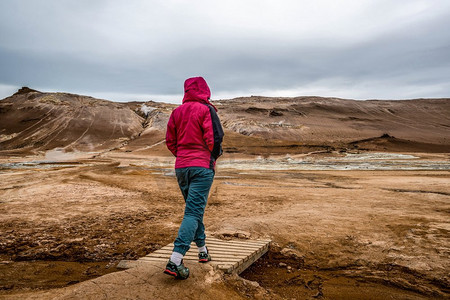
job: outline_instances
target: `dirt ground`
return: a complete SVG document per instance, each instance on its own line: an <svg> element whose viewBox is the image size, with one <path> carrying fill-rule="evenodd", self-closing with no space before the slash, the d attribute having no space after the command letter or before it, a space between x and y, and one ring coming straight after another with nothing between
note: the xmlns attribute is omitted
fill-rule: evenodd
<svg viewBox="0 0 450 300"><path fill-rule="evenodd" d="M425 299L450 297L450 234L450 170L340 170L258 169L232 168L232 163L218 165L205 216L205 223L209 234L228 235L243 232L251 238L269 238L273 241L270 252L238 277L223 276L207 294L216 293L218 299L227 298L342 299ZM136 259L173 241L183 214L183 201L171 166L173 159L164 157L135 156L121 151L91 159L82 159L72 163L19 165L20 158L2 158L0 172L0 298L32 297L48 298L53 288L78 287L77 283L109 273L105 278L121 278L125 273L114 268L121 259ZM421 162L448 161L448 154L420 158ZM193 266L193 272L203 270ZM191 292L187 298L196 298Z"/></svg>

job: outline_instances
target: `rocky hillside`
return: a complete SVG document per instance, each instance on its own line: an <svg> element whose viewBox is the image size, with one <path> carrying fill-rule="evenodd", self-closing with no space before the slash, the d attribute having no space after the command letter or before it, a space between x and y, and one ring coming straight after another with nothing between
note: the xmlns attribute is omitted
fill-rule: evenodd
<svg viewBox="0 0 450 300"><path fill-rule="evenodd" d="M401 144L406 142L436 145L450 145L450 99L428 99L397 101L360 101L331 98L309 97L285 98L249 97L217 102L223 122L228 129L241 134L271 140L279 140L299 142L305 145L356 146L361 143L370 148L369 142L374 143L384 141L386 145L391 144L396 140Z"/></svg>
<svg viewBox="0 0 450 300"><path fill-rule="evenodd" d="M32 153L57 148L62 148L67 151L90 151L114 148L139 135L143 128L144 119L123 104L76 95L64 93L44 93L27 88L23 88L13 95L0 101L0 151L16 153Z"/></svg>
<svg viewBox="0 0 450 300"><path fill-rule="evenodd" d="M225 129L224 150L229 153L266 154L298 153L319 150L336 151L359 150L429 152L450 152L450 99L426 99L395 101L360 101L317 97L273 98L252 96L244 98L214 101ZM66 151L97 151L115 149L130 152L145 152L169 155L164 146L165 127L170 113L177 105L154 102L136 102L120 103L65 93L44 93L27 88L23 88L15 94L0 101L0 153L5 154L34 153L60 147Z"/></svg>

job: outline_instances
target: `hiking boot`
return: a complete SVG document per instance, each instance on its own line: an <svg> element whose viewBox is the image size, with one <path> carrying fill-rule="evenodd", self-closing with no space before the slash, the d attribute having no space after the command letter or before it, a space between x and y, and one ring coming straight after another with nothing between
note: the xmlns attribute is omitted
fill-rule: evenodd
<svg viewBox="0 0 450 300"><path fill-rule="evenodd" d="M164 271L164 273L174 277L177 279L187 279L189 276L189 270L188 268L184 266L183 261L181 261L181 263L178 267L176 264L169 260Z"/></svg>
<svg viewBox="0 0 450 300"><path fill-rule="evenodd" d="M209 251L205 252L200 252L198 255L200 264L201 263L205 263L211 261L211 257L209 253Z"/></svg>

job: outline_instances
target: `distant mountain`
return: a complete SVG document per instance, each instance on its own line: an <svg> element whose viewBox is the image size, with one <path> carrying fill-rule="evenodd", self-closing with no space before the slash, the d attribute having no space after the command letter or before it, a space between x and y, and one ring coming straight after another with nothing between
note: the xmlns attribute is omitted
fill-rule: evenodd
<svg viewBox="0 0 450 300"><path fill-rule="evenodd" d="M363 101L315 97L273 98L252 96L214 102L225 129L224 150L230 154L239 153L258 155L309 152L307 151L360 150L424 152L450 152L450 99L428 99L384 101L375 100ZM154 102L137 102L119 103L66 93L45 93L23 87L15 94L0 101L0 153L4 155L29 154L61 147L64 151L104 151L113 149L130 152L155 153L169 155L164 144L165 128L169 115L176 105Z"/></svg>
<svg viewBox="0 0 450 300"><path fill-rule="evenodd" d="M228 129L241 134L270 141L272 145L276 145L275 140L282 140L284 145L293 148L300 146L330 146L331 148L403 151L450 152L450 99L427 99L383 101L377 100L358 101L333 98L309 97L281 98L252 96L216 102L222 121Z"/></svg>
<svg viewBox="0 0 450 300"><path fill-rule="evenodd" d="M96 99L91 97L62 93L44 93L23 87L15 94L0 101L0 151L16 153L32 153L57 148L63 148L67 151L91 151L118 147L125 141L137 136L143 129L142 125L145 120L126 105L109 101Z"/></svg>

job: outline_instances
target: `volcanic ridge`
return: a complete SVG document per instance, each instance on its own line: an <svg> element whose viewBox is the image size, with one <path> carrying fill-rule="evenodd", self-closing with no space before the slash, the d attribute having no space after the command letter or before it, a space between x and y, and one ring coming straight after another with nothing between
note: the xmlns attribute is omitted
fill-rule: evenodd
<svg viewBox="0 0 450 300"><path fill-rule="evenodd" d="M335 98L309 97L286 98L253 96L214 101L225 130L224 152L257 155L292 153L302 153L310 151L333 151L364 150L405 152L448 152L450 144L450 103L449 99L383 100L372 100L360 101ZM150 101L120 103L67 93L44 93L25 87L11 96L0 101L0 152L5 155L35 154L57 148L65 152L78 151L92 152L119 149L129 152L165 152L164 140L165 128L170 113L177 105Z"/></svg>

